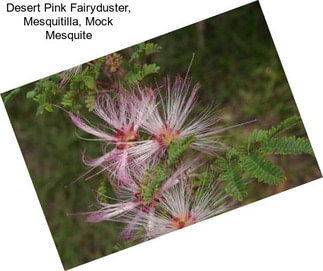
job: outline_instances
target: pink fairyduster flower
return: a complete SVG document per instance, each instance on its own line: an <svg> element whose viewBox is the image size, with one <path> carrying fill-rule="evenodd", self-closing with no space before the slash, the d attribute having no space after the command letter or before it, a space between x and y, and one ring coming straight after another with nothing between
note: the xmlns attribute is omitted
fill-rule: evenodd
<svg viewBox="0 0 323 271"><path fill-rule="evenodd" d="M178 76L173 84L167 79L165 86L166 90L166 95L165 99L161 98L160 109L156 103L151 113L142 123L142 130L152 136L152 139L130 149L129 153L140 160L153 159L158 160L165 152L170 144L178 140L192 135L196 135L196 141L191 145L192 149L211 154L215 154L219 149L221 143L216 140L215 136L219 133L230 128L226 128L215 126L219 120L211 106L207 108L193 118L189 118L196 104L197 100L196 94L199 87L196 83L191 90L191 83L187 78L183 79Z"/></svg>
<svg viewBox="0 0 323 271"><path fill-rule="evenodd" d="M107 132L100 129L83 118L70 113L69 114L74 124L80 129L99 138L107 144L107 146L112 145L113 149L107 152L101 157L94 159L83 158L84 163L91 168L85 175L89 173L93 169L101 166L104 168L100 172L107 170L122 183L127 183L132 182L132 178L127 174L127 167L131 160L128 154L128 149L133 146L138 142L139 138L138 130L151 110L151 102L153 94L151 89L138 90L138 94L133 91L127 91L121 88L118 95L113 98L107 94L100 95L97 100L94 113L105 122Z"/></svg>
<svg viewBox="0 0 323 271"><path fill-rule="evenodd" d="M146 214L141 222L145 226L148 238L154 238L178 229L181 229L185 227L215 216L228 210L233 206L234 202L227 199L230 197L223 191L222 186L219 182L212 183L205 187L199 187L195 193L192 187L183 176L178 183L167 190L163 195L159 202L158 208L154 213Z"/></svg>
<svg viewBox="0 0 323 271"><path fill-rule="evenodd" d="M82 213L84 214L88 214L87 221L90 222L100 222L106 220L122 222L128 224L123 234L129 238L133 238L133 232L140 226L142 226L143 217L148 214L154 213L159 204L159 201L164 197L164 193L179 182L179 177L183 175L185 171L186 176L190 176L195 169L201 165L199 156L189 162L180 166L174 173L170 174L158 190L153 193L147 202L145 195L145 190L150 184L156 180L152 179L146 179L151 175L147 174L148 170L154 167L154 165L148 163L140 165L144 168L135 167L131 175L133 179L131 183L125 184L119 187L119 189L115 191L118 199L117 203L111 204L98 201L100 209L96 211L88 213ZM142 183L145 178L149 183Z"/></svg>

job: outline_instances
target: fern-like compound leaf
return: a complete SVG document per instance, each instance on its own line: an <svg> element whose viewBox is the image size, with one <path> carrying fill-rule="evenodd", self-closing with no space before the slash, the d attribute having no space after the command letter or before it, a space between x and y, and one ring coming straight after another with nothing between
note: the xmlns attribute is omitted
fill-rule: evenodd
<svg viewBox="0 0 323 271"><path fill-rule="evenodd" d="M167 163L169 167L171 167L175 165L178 161L178 160L186 150L188 150L192 143L196 142L196 138L195 134L193 134L185 138L172 142L171 143L168 148L168 156Z"/></svg>
<svg viewBox="0 0 323 271"><path fill-rule="evenodd" d="M88 109L88 111L93 111L96 105L96 92L92 91L88 91L86 96L85 97L84 102L85 100L85 104Z"/></svg>
<svg viewBox="0 0 323 271"><path fill-rule="evenodd" d="M76 95L76 92L74 91L69 91L67 92L63 95L63 97L61 103L64 107L68 108L72 108L74 99Z"/></svg>
<svg viewBox="0 0 323 271"><path fill-rule="evenodd" d="M258 151L254 151L248 155L241 156L240 161L242 168L247 172L249 176L257 179L258 181L270 184L278 184L284 181L286 178L282 170L265 157L263 154Z"/></svg>
<svg viewBox="0 0 323 271"><path fill-rule="evenodd" d="M149 42L145 44L145 54L146 56L151 55L151 54L160 52L161 48L162 49L158 44L154 43L149 43Z"/></svg>
<svg viewBox="0 0 323 271"><path fill-rule="evenodd" d="M168 178L169 174L169 169L165 166L162 164L157 164L153 169L149 169L145 175L143 179L142 195L143 201L144 199L144 204L147 204L149 202L156 192L158 192L166 179Z"/></svg>
<svg viewBox="0 0 323 271"><path fill-rule="evenodd" d="M219 167L222 172L219 176L220 180L225 182L224 188L227 193L231 195L234 199L239 201L243 200L243 198L247 196L246 186L243 177L243 173L241 168L238 162L238 153L234 148L227 153L226 158L219 158L217 162Z"/></svg>
<svg viewBox="0 0 323 271"><path fill-rule="evenodd" d="M261 151L266 154L275 154L286 155L293 154L291 155L304 154L309 154L313 156L314 156L314 153L310 143L306 138L284 137L280 138L272 138L261 147Z"/></svg>
<svg viewBox="0 0 323 271"><path fill-rule="evenodd" d="M282 133L288 129L295 125L301 121L301 118L298 116L293 116L289 118L288 118L283 121L278 125L274 127L273 127L268 131L268 135L269 139L274 137Z"/></svg>
<svg viewBox="0 0 323 271"><path fill-rule="evenodd" d="M242 178L242 173L240 169L236 164L235 166L231 168L232 169L221 174L219 178L224 181L225 181L225 185L224 188L226 192L232 196L235 200L242 201L245 196L246 198L247 194L245 184Z"/></svg>
<svg viewBox="0 0 323 271"><path fill-rule="evenodd" d="M248 150L249 151L252 144L257 143L262 143L267 141L269 137L268 131L262 130L254 130L250 135L248 138L247 148Z"/></svg>

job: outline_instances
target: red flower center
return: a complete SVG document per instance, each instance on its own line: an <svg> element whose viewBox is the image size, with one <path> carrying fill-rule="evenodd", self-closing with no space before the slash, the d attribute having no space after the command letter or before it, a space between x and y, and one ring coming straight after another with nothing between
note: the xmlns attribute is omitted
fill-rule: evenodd
<svg viewBox="0 0 323 271"><path fill-rule="evenodd" d="M180 134L181 134L180 130L177 130L173 128L169 127L169 125L167 124L165 124L158 135L154 135L153 138L154 140L158 141L159 144L166 147L170 145L171 143L171 142L175 141L180 138Z"/></svg>
<svg viewBox="0 0 323 271"><path fill-rule="evenodd" d="M115 136L117 139L117 149L123 149L128 148L133 146L135 145L131 142L138 141L139 139L139 134L135 131L134 130L132 126L127 132L121 131L117 131L116 135Z"/></svg>
<svg viewBox="0 0 323 271"><path fill-rule="evenodd" d="M188 213L184 216L180 217L174 217L172 218L173 222L173 225L174 229L181 229L185 227L195 223L196 222L196 218L191 215L191 212L186 212Z"/></svg>

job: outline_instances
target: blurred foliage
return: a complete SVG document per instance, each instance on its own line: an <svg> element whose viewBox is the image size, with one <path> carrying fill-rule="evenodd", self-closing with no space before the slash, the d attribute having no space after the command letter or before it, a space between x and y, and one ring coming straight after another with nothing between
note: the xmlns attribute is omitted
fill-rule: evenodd
<svg viewBox="0 0 323 271"><path fill-rule="evenodd" d="M106 194L109 189L105 175L99 175L88 181L81 180L72 184L86 169L82 164L80 151L86 149L90 156L99 155L98 145L80 140L75 134L75 129L67 115L61 110L56 110L52 104L57 104L75 112L79 110L85 112L93 110L93 102L97 94L117 87L112 84L122 77L128 86L141 82L154 84L152 75L158 73L158 78L168 75L185 74L194 52L195 58L189 74L194 82L199 81L202 87L199 93L201 104L196 110L196 114L213 100L225 126L233 125L255 118L257 122L229 130L221 140L229 146L239 146L247 141L247 148L255 148L258 152L253 151L254 155L262 155L275 166L282 167L287 180L275 187L252 181L246 188L241 181L241 154L241 149L231 149L222 165L230 161L233 176L222 176L224 181L231 179L235 181L227 184L227 190L238 199L249 195L244 204L310 181L321 176L316 161L310 155L292 156L274 156L277 146L285 146L284 153L297 152L309 152L310 146L296 139L307 135L301 123L290 128L290 134L296 136L259 141L262 136L272 130L268 128L276 125L292 115L299 115L288 84L260 8L256 2L179 30L114 54L91 61L73 69L21 87L3 95L4 100L17 137L59 253L65 268L69 268L130 246L119 240L119 225L113 222L90 224L86 223L83 216L67 215L85 210L87 205L91 211L96 194L88 192L100 187L100 193ZM221 174L210 169L195 181L204 184L215 174ZM152 173L163 179L167 173L164 168L156 168ZM148 197L155 188L147 189ZM173 156L182 155L185 150L185 144L182 152ZM258 132L250 133L256 128Z"/></svg>
<svg viewBox="0 0 323 271"><path fill-rule="evenodd" d="M225 190L235 199L241 201L247 196L246 186L252 179L269 184L280 184L287 179L282 169L274 164L266 155L275 154L285 155L308 154L315 156L309 141L305 138L298 138L285 136L276 138L282 133L289 129L301 121L299 117L293 116L283 121L278 125L268 130L254 130L248 138L246 146L241 146L237 149L233 148L228 151L224 157L219 157L215 162L219 173L219 179L225 182Z"/></svg>

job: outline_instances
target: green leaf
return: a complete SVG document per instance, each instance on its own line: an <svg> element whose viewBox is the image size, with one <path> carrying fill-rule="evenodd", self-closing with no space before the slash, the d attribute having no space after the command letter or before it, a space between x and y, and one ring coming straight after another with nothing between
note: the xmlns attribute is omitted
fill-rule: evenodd
<svg viewBox="0 0 323 271"><path fill-rule="evenodd" d="M169 175L169 171L168 168L161 164L159 164L154 168L153 172L154 174L154 182L160 184L165 180L167 179ZM156 186L155 187L156 189Z"/></svg>
<svg viewBox="0 0 323 271"><path fill-rule="evenodd" d="M69 85L69 89L73 91L84 89L84 85L85 84L83 77L84 77L83 72L85 72L85 70L81 73L83 74L77 74L73 76L70 80ZM84 83L83 85L83 81Z"/></svg>
<svg viewBox="0 0 323 271"><path fill-rule="evenodd" d="M288 129L295 125L301 121L301 118L298 116L293 116L283 121L278 125L276 127L272 127L268 132L268 138L273 138L273 137L278 135L282 133Z"/></svg>
<svg viewBox="0 0 323 271"><path fill-rule="evenodd" d="M152 74L157 73L159 71L160 67L155 64L144 64L142 68L142 70L141 74L142 78L144 78L149 75Z"/></svg>
<svg viewBox="0 0 323 271"><path fill-rule="evenodd" d="M152 43L146 43L145 48L145 55L149 55L151 54L160 52L161 48L162 49L158 44Z"/></svg>
<svg viewBox="0 0 323 271"><path fill-rule="evenodd" d="M91 76L83 76L83 80L87 88L91 89L91 90L95 89L96 86L94 78Z"/></svg>
<svg viewBox="0 0 323 271"><path fill-rule="evenodd" d="M76 95L76 92L72 91L68 91L68 92L64 94L61 102L62 105L67 108L71 108L73 105L73 101Z"/></svg>
<svg viewBox="0 0 323 271"><path fill-rule="evenodd" d="M147 204L151 199L155 193L159 191L161 187L164 182L169 176L170 173L167 167L162 164L158 164L152 169L148 169L144 177L143 176L142 186L143 184L142 191L142 195L144 202L144 204Z"/></svg>
<svg viewBox="0 0 323 271"><path fill-rule="evenodd" d="M50 77L53 82L55 83L55 88L57 85L58 84L59 84L62 79L61 76L57 75L53 75Z"/></svg>
<svg viewBox="0 0 323 271"><path fill-rule="evenodd" d="M36 116L38 116L42 114L43 114L44 110L44 106L43 105L39 105L37 108L36 112Z"/></svg>
<svg viewBox="0 0 323 271"><path fill-rule="evenodd" d="M48 78L43 81L42 82L42 87L43 87L45 91L52 91L52 90L57 88L57 84L54 82L49 79L51 78Z"/></svg>
<svg viewBox="0 0 323 271"><path fill-rule="evenodd" d="M261 147L261 151L266 154L277 154L286 155L290 154L294 155L301 154L309 154L313 156L314 158L314 153L310 143L306 138L284 137L282 138L272 138Z"/></svg>
<svg viewBox="0 0 323 271"><path fill-rule="evenodd" d="M47 103L45 104L44 105L44 109L48 112L53 112L53 108L51 104Z"/></svg>
<svg viewBox="0 0 323 271"><path fill-rule="evenodd" d="M134 46L133 45L134 52L131 57L129 61L129 63L131 63L135 61L138 61L145 48L145 43L140 43L138 44Z"/></svg>
<svg viewBox="0 0 323 271"><path fill-rule="evenodd" d="M108 192L110 183L109 185L109 183L108 180L104 179L101 183L97 191L98 193L99 200L105 203L109 203L109 201L107 197Z"/></svg>
<svg viewBox="0 0 323 271"><path fill-rule="evenodd" d="M188 150L192 143L193 143L196 141L196 137L194 133L193 135L187 137L176 141L171 142L168 148L167 153L168 151L168 156L167 163L169 167L171 167L175 165L178 161L178 160L186 150Z"/></svg>
<svg viewBox="0 0 323 271"><path fill-rule="evenodd" d="M94 107L95 109L96 103L96 93L92 91L89 91L86 96L85 98L85 102L86 106L87 107L89 111L93 111Z"/></svg>
<svg viewBox="0 0 323 271"><path fill-rule="evenodd" d="M217 162L219 170L223 172L219 175L219 180L226 182L224 186L225 191L229 194L236 200L241 201L247 196L247 192L245 183L243 179L243 172L239 164L239 157L238 153L234 148L227 153L226 158L218 158Z"/></svg>
<svg viewBox="0 0 323 271"><path fill-rule="evenodd" d="M37 95L37 91L35 90L30 90L32 91L28 91L26 94L26 98L29 99L33 98Z"/></svg>
<svg viewBox="0 0 323 271"><path fill-rule="evenodd" d="M100 58L99 58L95 64L93 71L95 79L98 79L99 78L102 66L105 62L106 61L106 57L102 57Z"/></svg>
<svg viewBox="0 0 323 271"><path fill-rule="evenodd" d="M38 100L39 104L44 106L44 105L46 102L46 94L45 93L41 93L38 98Z"/></svg>
<svg viewBox="0 0 323 271"><path fill-rule="evenodd" d="M278 125L268 130L255 130L251 133L249 137L248 136L247 152L252 152L253 148L258 149L262 144L264 144L269 140L280 134L290 128L302 120L297 116L293 116L283 121Z"/></svg>
<svg viewBox="0 0 323 271"><path fill-rule="evenodd" d="M77 114L78 113L80 108L82 108L82 105L80 104L73 104L71 108L71 111L75 114Z"/></svg>
<svg viewBox="0 0 323 271"><path fill-rule="evenodd" d="M141 72L140 71L136 73L134 72L129 72L126 77L128 79L126 79L129 83L129 84L133 85L139 81L142 80Z"/></svg>
<svg viewBox="0 0 323 271"><path fill-rule="evenodd" d="M242 172L238 166L233 166L230 171L225 172L220 175L219 178L224 181L225 181L225 185L224 188L226 192L232 196L235 200L242 201L248 194L246 190L246 187L242 178L241 179L242 173Z"/></svg>
<svg viewBox="0 0 323 271"><path fill-rule="evenodd" d="M19 92L23 89L21 88L17 88L11 91L5 96L4 100L4 104L7 105Z"/></svg>
<svg viewBox="0 0 323 271"><path fill-rule="evenodd" d="M142 52L145 48L145 43L143 42L140 43L133 46L133 47L136 52Z"/></svg>
<svg viewBox="0 0 323 271"><path fill-rule="evenodd" d="M240 162L242 167L248 174L251 177L257 178L258 181L270 184L278 184L286 180L286 178L282 170L270 161L262 154L258 151L254 151L248 155L242 155L240 158Z"/></svg>
<svg viewBox="0 0 323 271"><path fill-rule="evenodd" d="M256 143L260 143L265 142L267 141L269 136L268 135L268 131L262 130L255 130L249 135L248 140L248 146L247 144L248 151L249 151L252 144Z"/></svg>

